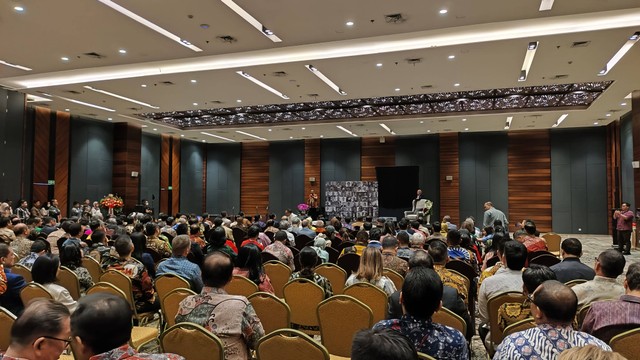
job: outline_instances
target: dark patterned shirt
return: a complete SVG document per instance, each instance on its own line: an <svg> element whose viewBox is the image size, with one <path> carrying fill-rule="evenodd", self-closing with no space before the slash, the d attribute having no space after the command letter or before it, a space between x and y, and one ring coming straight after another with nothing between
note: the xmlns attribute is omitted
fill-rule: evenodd
<svg viewBox="0 0 640 360"><path fill-rule="evenodd" d="M417 351L427 354L437 359L444 360L450 359L452 360L465 359L469 358L467 343L462 333L457 330L447 326L432 322L431 319L427 320L421 320L407 314L400 319L384 320L375 324L373 330L386 329L391 329L399 332L413 342L416 347Z"/></svg>
<svg viewBox="0 0 640 360"><path fill-rule="evenodd" d="M292 273L289 280L292 280L300 278L309 280L313 281L322 288L325 292L325 299L327 299L333 295L332 287L331 286L330 281L326 278L316 273L314 273L312 278L305 276L301 275L299 271L294 273Z"/></svg>
<svg viewBox="0 0 640 360"><path fill-rule="evenodd" d="M178 355L169 353L159 354L153 354L139 353L134 349L128 345L124 345L120 347L101 354L96 355L92 356L89 360L116 360L127 359L134 360L141 359L164 360L184 360L183 357Z"/></svg>

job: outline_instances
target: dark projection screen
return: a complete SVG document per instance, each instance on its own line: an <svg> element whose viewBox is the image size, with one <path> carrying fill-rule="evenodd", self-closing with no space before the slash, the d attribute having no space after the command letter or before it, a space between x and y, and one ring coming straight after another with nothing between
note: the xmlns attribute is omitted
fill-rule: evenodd
<svg viewBox="0 0 640 360"><path fill-rule="evenodd" d="M378 198L380 207L390 209L407 208L411 209L412 201L415 197L419 184L419 166L398 166L396 167L376 167L376 175L378 183Z"/></svg>

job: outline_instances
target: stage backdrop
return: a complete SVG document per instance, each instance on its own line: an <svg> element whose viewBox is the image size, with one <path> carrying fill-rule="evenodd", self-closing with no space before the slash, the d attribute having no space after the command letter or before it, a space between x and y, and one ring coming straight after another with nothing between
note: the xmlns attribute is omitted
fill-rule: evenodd
<svg viewBox="0 0 640 360"><path fill-rule="evenodd" d="M369 181L331 181L325 183L325 191L324 195L325 203L325 211L328 217L337 216L348 217L355 219L360 216L365 217L370 216L375 218L378 217L378 183Z"/></svg>
<svg viewBox="0 0 640 360"><path fill-rule="evenodd" d="M419 166L397 166L393 167L376 167L376 175L379 186L379 196L380 216L385 217L395 217L400 220L404 215L404 210L408 211L412 209L412 201L415 197L419 184Z"/></svg>

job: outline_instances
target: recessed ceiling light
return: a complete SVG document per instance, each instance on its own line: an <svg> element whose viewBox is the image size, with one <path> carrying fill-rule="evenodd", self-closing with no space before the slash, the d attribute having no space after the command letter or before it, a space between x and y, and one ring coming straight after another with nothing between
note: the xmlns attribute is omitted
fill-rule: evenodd
<svg viewBox="0 0 640 360"><path fill-rule="evenodd" d="M111 0L97 0L105 5L110 7L114 10L147 27L172 40L180 44L189 48L194 51L199 52L203 50L201 49L176 35L161 27L144 18L121 6L117 4Z"/></svg>
<svg viewBox="0 0 640 360"><path fill-rule="evenodd" d="M450 55L449 54L448 59L452 60L450 59L455 59L455 55Z"/></svg>
<svg viewBox="0 0 640 360"><path fill-rule="evenodd" d="M69 108L65 108L65 112L66 110L67 112L71 110Z"/></svg>
<svg viewBox="0 0 640 360"><path fill-rule="evenodd" d="M470 129L468 128L463 129L466 131L467 131Z"/></svg>
<svg viewBox="0 0 640 360"><path fill-rule="evenodd" d="M130 98L117 94L108 91L95 88L94 88L90 86L85 86L83 87L92 91L96 92L110 96L123 100L127 101L141 105L151 108L155 109L159 109L159 107L140 101Z"/></svg>
<svg viewBox="0 0 640 360"><path fill-rule="evenodd" d="M242 131L236 130L236 132L241 134L255 138L261 140L266 141L268 140L264 138L259 136Z"/></svg>
<svg viewBox="0 0 640 360"><path fill-rule="evenodd" d="M260 22L250 14L233 1L231 0L220 0L237 14L241 17L252 26L262 33L264 35L274 42L281 42L282 40L275 35L272 30L271 30L266 27Z"/></svg>
<svg viewBox="0 0 640 360"><path fill-rule="evenodd" d="M427 133L430 133L431 131L432 130L427 130Z"/></svg>
<svg viewBox="0 0 640 360"><path fill-rule="evenodd" d="M27 67L15 64L10 63L2 60L0 60L0 64L15 68L20 69L26 71L31 71L32 69Z"/></svg>
<svg viewBox="0 0 640 360"><path fill-rule="evenodd" d="M343 131L355 137L357 137L357 135L351 131L347 129L342 126L339 125L336 127Z"/></svg>
<svg viewBox="0 0 640 360"><path fill-rule="evenodd" d="M378 124L390 134L392 135L396 135L396 133L389 128L386 124L382 123Z"/></svg>
<svg viewBox="0 0 640 360"><path fill-rule="evenodd" d="M179 136L183 137L186 135L182 134Z"/></svg>
<svg viewBox="0 0 640 360"><path fill-rule="evenodd" d="M621 103L621 106L626 106L627 104L628 103L625 102Z"/></svg>
<svg viewBox="0 0 640 360"><path fill-rule="evenodd" d="M460 85L460 83L456 83L455 82L454 87L459 87Z"/></svg>
<svg viewBox="0 0 640 360"><path fill-rule="evenodd" d="M558 119L552 126L554 128L560 125L568 116L568 114L562 114Z"/></svg>
<svg viewBox="0 0 640 360"><path fill-rule="evenodd" d="M108 118L109 122L110 121L114 120L112 118Z"/></svg>
<svg viewBox="0 0 640 360"><path fill-rule="evenodd" d="M142 84L141 87L145 88L148 86L146 84Z"/></svg>
<svg viewBox="0 0 640 360"><path fill-rule="evenodd" d="M504 129L507 130L509 130L512 123L513 117L514 116L509 116L506 121Z"/></svg>
<svg viewBox="0 0 640 360"><path fill-rule="evenodd" d="M343 95L347 95L348 94L319 70L312 65L305 65L305 67L326 84L339 94L345 96Z"/></svg>
<svg viewBox="0 0 640 360"><path fill-rule="evenodd" d="M157 131L157 128L153 128L153 131Z"/></svg>
<svg viewBox="0 0 640 360"><path fill-rule="evenodd" d="M18 12L23 12L25 10L24 7L20 6L16 6L15 5L14 10Z"/></svg>
<svg viewBox="0 0 640 360"><path fill-rule="evenodd" d="M609 113L606 114L607 117L611 117L611 114Z"/></svg>
<svg viewBox="0 0 640 360"><path fill-rule="evenodd" d="M377 63L376 65L377 67L381 67L384 65L381 63Z"/></svg>
<svg viewBox="0 0 640 360"><path fill-rule="evenodd" d="M193 79L189 81L192 83L197 83L197 80Z"/></svg>
<svg viewBox="0 0 640 360"><path fill-rule="evenodd" d="M268 129L269 132L272 132L272 129Z"/></svg>
<svg viewBox="0 0 640 360"><path fill-rule="evenodd" d="M446 9L442 9L438 12L441 14L445 14L448 13L448 10Z"/></svg>
<svg viewBox="0 0 640 360"><path fill-rule="evenodd" d="M194 101L193 106L198 106L198 103L195 103Z"/></svg>
<svg viewBox="0 0 640 360"><path fill-rule="evenodd" d="M237 103L241 103L243 101L241 99L237 99L236 101Z"/></svg>
<svg viewBox="0 0 640 360"><path fill-rule="evenodd" d="M597 122L592 123L595 125L598 125L600 123L596 121Z"/></svg>
<svg viewBox="0 0 640 360"><path fill-rule="evenodd" d="M541 0L541 5L540 3L539 11L547 11L552 9L554 2L554 0Z"/></svg>
<svg viewBox="0 0 640 360"><path fill-rule="evenodd" d="M289 99L289 97L266 84L255 78L249 74L243 71L237 71L235 72L250 81L263 88L284 99Z"/></svg>
<svg viewBox="0 0 640 360"><path fill-rule="evenodd" d="M306 130L306 128L304 127L302 127L301 130Z"/></svg>
<svg viewBox="0 0 640 360"><path fill-rule="evenodd" d="M323 135L318 136L321 138L322 138L325 136Z"/></svg>
<svg viewBox="0 0 640 360"><path fill-rule="evenodd" d="M64 61L69 61L69 58L67 57L61 57L61 60Z"/></svg>
<svg viewBox="0 0 640 360"><path fill-rule="evenodd" d="M205 141L207 140L202 140L203 143L207 142Z"/></svg>
<svg viewBox="0 0 640 360"><path fill-rule="evenodd" d="M425 121L420 121L420 124L423 124L424 122Z"/></svg>
<svg viewBox="0 0 640 360"><path fill-rule="evenodd" d="M606 75L631 48L634 44L640 40L640 31L638 31L628 38L628 39L625 43L607 63L605 66L598 74L600 76Z"/></svg>
<svg viewBox="0 0 640 360"><path fill-rule="evenodd" d="M353 26L354 24L354 22L353 21L349 21L344 25L349 26Z"/></svg>
<svg viewBox="0 0 640 360"><path fill-rule="evenodd" d="M398 92L400 91L400 88L395 88L395 91Z"/></svg>
<svg viewBox="0 0 640 360"><path fill-rule="evenodd" d="M90 103L77 100L64 97L60 96L54 96L56 97L67 101L86 106L102 110L113 112L117 110ZM46 95L49 96L51 95Z"/></svg>
<svg viewBox="0 0 640 360"><path fill-rule="evenodd" d="M128 52L124 49L119 49L119 53L121 54L125 54Z"/></svg>
<svg viewBox="0 0 640 360"><path fill-rule="evenodd" d="M527 48L524 59L520 74L518 80L520 82L526 81L530 71L539 43L537 41L533 42L528 42Z"/></svg>
<svg viewBox="0 0 640 360"><path fill-rule="evenodd" d="M203 23L204 24L200 24L200 27L203 29L207 29L211 26L209 24Z"/></svg>
<svg viewBox="0 0 640 360"><path fill-rule="evenodd" d="M205 132L201 132L201 134L213 137L227 141L231 142L235 142L235 140L227 138L217 135Z"/></svg>
<svg viewBox="0 0 640 360"><path fill-rule="evenodd" d="M293 136L290 136L289 139L293 139Z"/></svg>
<svg viewBox="0 0 640 360"><path fill-rule="evenodd" d="M462 121L465 122L468 120L465 118L463 118Z"/></svg>

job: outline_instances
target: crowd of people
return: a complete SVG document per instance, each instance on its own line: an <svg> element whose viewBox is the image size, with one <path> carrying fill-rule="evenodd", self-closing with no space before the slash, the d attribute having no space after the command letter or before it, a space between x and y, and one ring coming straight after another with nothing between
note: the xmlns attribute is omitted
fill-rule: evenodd
<svg viewBox="0 0 640 360"><path fill-rule="evenodd" d="M224 288L234 275L244 276L265 292L276 292L262 264L262 253L267 252L292 269L291 279L305 278L320 285L327 299L333 295L332 283L314 270L317 264L329 261L328 247L341 256L359 254L359 267L346 278L345 287L362 281L381 288L389 297L388 318L353 337L353 359L385 358L383 354L394 349L412 359L418 351L439 359L464 359L469 357L469 340L477 333L497 359L556 359L565 350L576 347L611 352L607 343L615 333L611 326L640 327L640 264L631 264L621 285L615 279L623 273L626 261L621 251L607 250L598 255L593 268L581 262L582 244L577 238L566 238L561 245L561 262L553 266L529 264L529 254L547 250L546 241L540 235L533 220L523 220L511 235L506 216L487 201L482 224L469 216L457 226L448 215L428 225L420 219L395 221L367 218L309 219L287 210L282 217L214 214L159 214L157 218L148 213L111 216L83 211L88 201L69 217L51 216L55 201L51 201L46 217L39 207L0 216L0 304L19 317L12 330L12 343L2 359L41 359L40 351L61 351L72 341L82 358L107 359L136 352L127 345L131 322L130 310L122 300L107 296L85 296L75 301L66 289L55 282L62 265L77 274L83 293L94 284L82 261L83 257L92 257L106 270L117 270L131 278L136 311L141 312L158 310L161 305L154 288L154 279L167 273L182 276L197 295L187 297L181 304L175 321L197 323L223 339L227 359L247 359L265 331L250 302L243 296L226 294ZM10 269L17 263L31 270L33 281L42 285L51 293L54 301L35 301L25 308L18 295L27 282ZM507 291L521 292L528 299L523 303L504 303L498 311L498 328L492 328L488 300ZM466 334L432 321L432 315L444 307L459 315L467 324ZM501 344L491 343L491 331L502 331L509 325L529 317L535 326L505 337ZM464 263L477 275L470 279L449 268L451 262ZM384 267L395 271L405 278L401 289L383 273ZM292 248L305 238L298 256L299 266L295 266ZM590 306L583 321L576 321L576 316L585 306ZM180 358L171 354L155 354L153 359ZM572 287L565 284L577 280L584 282ZM109 338L107 330L122 336ZM19 209L26 209L26 202L21 202Z"/></svg>

